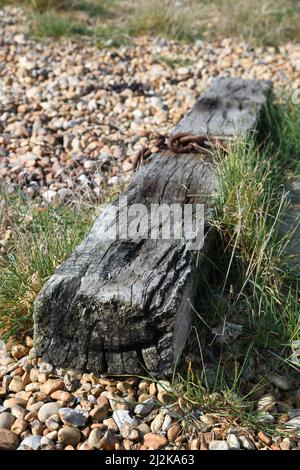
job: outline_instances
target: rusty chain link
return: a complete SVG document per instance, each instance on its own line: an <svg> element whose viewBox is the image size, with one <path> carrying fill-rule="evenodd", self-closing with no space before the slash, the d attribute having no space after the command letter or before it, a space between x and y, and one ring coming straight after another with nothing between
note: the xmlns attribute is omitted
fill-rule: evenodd
<svg viewBox="0 0 300 470"><path fill-rule="evenodd" d="M151 154L157 153L160 151L170 151L175 154L194 153L200 153L206 155L211 155L213 151L218 150L226 151L226 141L218 137L215 137L203 135L195 135L191 133L180 133L169 136L158 135L156 140L151 147L143 147L137 154L130 158L130 160L133 166L133 170L136 170L137 166L144 163L149 158Z"/></svg>

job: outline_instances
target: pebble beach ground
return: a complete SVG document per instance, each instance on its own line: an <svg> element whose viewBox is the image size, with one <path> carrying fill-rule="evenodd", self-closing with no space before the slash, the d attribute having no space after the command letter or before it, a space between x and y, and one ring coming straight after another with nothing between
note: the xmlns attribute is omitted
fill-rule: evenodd
<svg viewBox="0 0 300 470"><path fill-rule="evenodd" d="M191 409L182 397L179 399L170 393L170 383L165 380L156 382L135 377L117 378L97 377L89 373L82 374L72 370L55 369L51 364L43 362L35 357L32 338L27 336L24 344L16 344L8 348L0 343L0 425L0 449L39 450L76 450L148 450L152 449L187 450L256 450L300 450L300 390L295 390L295 384L284 376L269 376L269 381L257 394L256 409L260 412L257 418L263 426L272 425L281 431L276 436L262 431L253 433L236 425L233 419L231 425L219 415L212 413L205 413L200 409Z"/></svg>
<svg viewBox="0 0 300 470"><path fill-rule="evenodd" d="M27 37L22 13L18 10L11 8L0 11L0 177L11 191L21 187L30 195L41 194L47 202L55 199L64 200L82 192L91 196L101 197L107 186L118 186L129 179L131 174L131 165L128 158L137 152L148 140L151 134L167 133L192 106L212 77L219 75L272 80L276 91L298 89L300 85L300 46L289 44L278 48L255 49L246 44L235 44L232 40L226 39L219 43L211 44L198 41L193 44L187 44L146 37L137 39L130 45L114 49L100 49L71 40L49 41L38 42Z"/></svg>
<svg viewBox="0 0 300 470"><path fill-rule="evenodd" d="M289 44L278 48L254 49L245 44L235 44L230 39L214 44L200 42L186 44L144 37L135 40L132 44L115 49L100 49L72 40L38 42L27 37L21 10L10 8L0 11L0 178L10 193L20 189L31 196L41 195L45 202L64 201L82 194L96 199L104 196L108 186L117 188L129 181L133 170L129 158L155 134L168 132L191 107L213 76L221 75L272 80L278 93L300 87L300 46ZM183 402L169 395L170 385L166 380L156 383L134 377L123 379L99 377L55 368L35 357L32 338L28 336L24 344L6 346L0 342L0 449L26 449L104 450L139 449L219 450L240 449L300 450L300 393L295 384L282 376L272 376L256 398L263 429L269 424L282 430L275 436L263 431L251 433L212 414L200 410L187 411Z"/></svg>

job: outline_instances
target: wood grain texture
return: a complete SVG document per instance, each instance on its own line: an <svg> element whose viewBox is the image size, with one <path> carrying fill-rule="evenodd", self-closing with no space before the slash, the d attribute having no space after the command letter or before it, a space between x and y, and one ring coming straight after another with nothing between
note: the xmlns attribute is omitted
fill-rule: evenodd
<svg viewBox="0 0 300 470"><path fill-rule="evenodd" d="M181 240L159 240L147 239L125 240L120 236L114 240L106 240L101 236L104 226L109 226L108 216L110 208L100 214L87 237L46 283L36 301L34 314L35 332L35 347L38 355L59 366L110 374L145 373L145 369L161 376L170 374L181 353L190 329L192 318L191 306L199 279L199 270L205 273L208 268L205 258L209 254L214 238L213 231L207 227L204 245L199 255L197 270L192 254ZM126 192L128 206L138 203L150 208L151 204L170 204L205 203L206 216L212 209L218 186L215 168L211 159L197 154L183 154L171 155L168 151L152 156L133 178ZM209 135L234 136L244 135L247 130L253 129L271 88L269 83L236 79L217 79L212 82L211 88L198 100L190 113L173 129L172 133L182 132L205 133ZM113 204L118 214L119 198ZM143 223L143 213L138 222Z"/></svg>
<svg viewBox="0 0 300 470"><path fill-rule="evenodd" d="M284 257L288 270L294 275L298 277L300 276L300 176L289 177L287 186L289 205L281 217L280 230L280 235L283 237L288 236L288 242L285 246Z"/></svg>

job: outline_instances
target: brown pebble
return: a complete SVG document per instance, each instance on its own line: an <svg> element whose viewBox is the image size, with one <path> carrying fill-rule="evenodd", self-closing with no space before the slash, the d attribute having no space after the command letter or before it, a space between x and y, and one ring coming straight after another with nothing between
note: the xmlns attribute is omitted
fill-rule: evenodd
<svg viewBox="0 0 300 470"><path fill-rule="evenodd" d="M25 372L22 376L22 382L24 386L28 385L30 382L30 374L29 372Z"/></svg>
<svg viewBox="0 0 300 470"><path fill-rule="evenodd" d="M193 439L191 442L189 448L190 446L190 450L199 450L199 440L197 439Z"/></svg>
<svg viewBox="0 0 300 470"><path fill-rule="evenodd" d="M24 420L26 419L18 418L17 418L13 424L11 428L11 430L19 436L27 429L28 423Z"/></svg>
<svg viewBox="0 0 300 470"><path fill-rule="evenodd" d="M26 346L19 344L12 347L11 353L12 357L18 360L27 355L29 351L29 350Z"/></svg>
<svg viewBox="0 0 300 470"><path fill-rule="evenodd" d="M61 390L54 391L56 392L51 393L51 399L65 403L69 402L71 400L72 396L69 392Z"/></svg>
<svg viewBox="0 0 300 470"><path fill-rule="evenodd" d="M154 433L150 432L152 433L145 434L144 437L144 445L148 447L149 448L156 449L154 450L160 449L166 445L167 444L167 440L164 436Z"/></svg>
<svg viewBox="0 0 300 470"><path fill-rule="evenodd" d="M272 438L264 433L264 432L261 431L257 433L258 437L262 442L268 446L270 446L272 443Z"/></svg>
<svg viewBox="0 0 300 470"><path fill-rule="evenodd" d="M63 388L64 384L63 379L48 379L46 382L41 385L40 390L43 393L50 396L52 393Z"/></svg>
<svg viewBox="0 0 300 470"><path fill-rule="evenodd" d="M279 445L274 443L272 444L271 444L270 448L273 450L279 450L280 452L281 449Z"/></svg>
<svg viewBox="0 0 300 470"><path fill-rule="evenodd" d="M167 437L169 442L174 442L178 436L180 432L181 428L182 427L178 424L174 424L168 429L167 433Z"/></svg>
<svg viewBox="0 0 300 470"><path fill-rule="evenodd" d="M91 425L91 429L95 429L106 430L107 428L107 426L105 424L101 423L94 423L92 424Z"/></svg>

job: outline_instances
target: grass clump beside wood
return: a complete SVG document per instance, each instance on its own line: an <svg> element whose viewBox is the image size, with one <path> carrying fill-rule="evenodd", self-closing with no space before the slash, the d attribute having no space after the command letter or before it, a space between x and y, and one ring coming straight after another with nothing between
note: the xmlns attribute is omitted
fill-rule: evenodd
<svg viewBox="0 0 300 470"><path fill-rule="evenodd" d="M6 339L11 336L19 336L32 328L32 309L34 300L44 283L54 271L57 266L70 254L82 239L88 229L93 218L93 211L83 207L73 206L40 206L21 196L17 197L5 194L4 190L1 190L0 215L0 333L2 338Z"/></svg>
<svg viewBox="0 0 300 470"><path fill-rule="evenodd" d="M296 358L294 345L300 342L299 275L290 272L285 251L291 233L281 233L281 223L289 204L285 186L286 178L290 173L299 174L300 149L299 134L294 127L300 117L299 108L286 101L279 106L267 108L262 127L270 130L258 139L252 136L246 141L232 144L226 156L215 155L220 184L220 192L214 217L211 222L218 233L218 247L213 258L206 260L212 266L212 276L201 279L197 303L194 307L195 321L185 353L188 364L187 372L180 368L174 374L172 390L189 412L192 419L195 408L208 409L216 414L227 428L234 425L250 430L257 428L267 430L271 425L266 422L257 408L256 400L270 384L267 377L275 373L289 377L299 386L299 373L300 361Z"/></svg>

